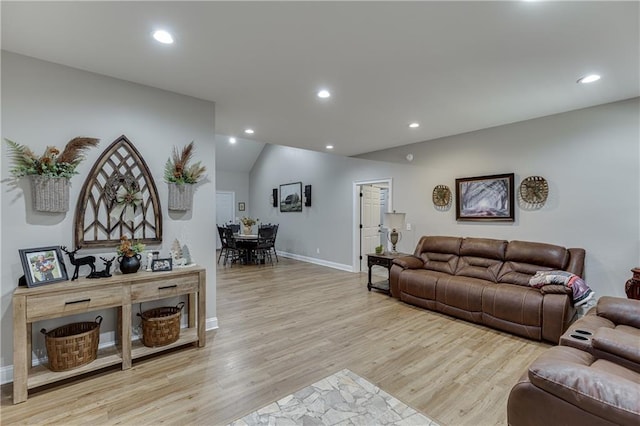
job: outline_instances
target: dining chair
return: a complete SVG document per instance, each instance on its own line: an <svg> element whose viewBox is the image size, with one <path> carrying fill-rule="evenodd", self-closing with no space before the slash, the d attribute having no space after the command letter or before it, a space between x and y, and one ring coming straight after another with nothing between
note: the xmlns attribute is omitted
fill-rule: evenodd
<svg viewBox="0 0 640 426"><path fill-rule="evenodd" d="M258 261L266 261L267 257L273 266L273 258L271 255L271 251L274 246L275 234L275 230L274 226L268 227L263 226L258 229L258 241L255 249L257 254L256 259Z"/></svg>
<svg viewBox="0 0 640 426"><path fill-rule="evenodd" d="M275 247L275 244L279 227L279 224L275 224L274 226L273 224L273 237L271 246L271 250L273 250L273 254L275 255L276 261L277 262L279 262L277 254Z"/></svg>
<svg viewBox="0 0 640 426"><path fill-rule="evenodd" d="M227 228L223 228L224 236L227 244L227 248L224 259L224 265L230 260L232 264L241 259L242 254L242 250L237 246L237 242L234 235L233 230L229 227L225 227Z"/></svg>
<svg viewBox="0 0 640 426"><path fill-rule="evenodd" d="M221 258L224 252L225 254L228 249L229 249L227 239L224 231L226 228L218 225L217 227L221 243L221 247L220 254L218 258L217 263L219 264Z"/></svg>
<svg viewBox="0 0 640 426"><path fill-rule="evenodd" d="M226 226L232 230L232 233L237 234L240 232L240 226L241 225L237 224L230 223Z"/></svg>

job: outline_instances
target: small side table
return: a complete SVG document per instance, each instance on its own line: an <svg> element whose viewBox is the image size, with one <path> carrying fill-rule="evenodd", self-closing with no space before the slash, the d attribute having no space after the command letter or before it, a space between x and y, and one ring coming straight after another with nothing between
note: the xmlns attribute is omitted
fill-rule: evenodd
<svg viewBox="0 0 640 426"><path fill-rule="evenodd" d="M395 258L406 256L410 254L402 253L395 254L388 252L385 253L377 254L373 253L367 254L368 260L368 282L367 287L369 291L373 288L391 296L389 277L390 269ZM372 283L372 266L380 266L387 269L387 280Z"/></svg>

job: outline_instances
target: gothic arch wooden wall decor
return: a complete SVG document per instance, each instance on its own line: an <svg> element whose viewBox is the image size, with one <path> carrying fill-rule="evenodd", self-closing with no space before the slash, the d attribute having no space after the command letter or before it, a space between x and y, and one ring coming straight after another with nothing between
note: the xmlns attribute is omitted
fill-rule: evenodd
<svg viewBox="0 0 640 426"><path fill-rule="evenodd" d="M156 186L153 178L142 156L126 136L122 135L111 144L99 158L92 168L90 173L83 185L75 214L75 242L77 246L88 247L110 247L115 249L122 235L126 235L145 244L159 244L162 240L162 214Z"/></svg>

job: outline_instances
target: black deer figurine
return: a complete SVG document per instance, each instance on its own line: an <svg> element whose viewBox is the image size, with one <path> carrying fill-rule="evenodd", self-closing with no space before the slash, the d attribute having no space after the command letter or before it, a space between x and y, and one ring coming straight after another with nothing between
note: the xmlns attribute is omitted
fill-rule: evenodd
<svg viewBox="0 0 640 426"><path fill-rule="evenodd" d="M104 263L105 265L105 269L96 273L100 279L101 278L111 277L110 269L115 259L115 256L109 260L103 257L99 257Z"/></svg>
<svg viewBox="0 0 640 426"><path fill-rule="evenodd" d="M72 281L78 278L79 267L83 265L88 265L91 269L90 276L95 276L95 264L96 258L93 256L87 256L76 259L75 254L82 248L79 245L75 250L70 252L66 250L66 246L61 246L62 251L64 251L69 257L71 264L75 266L74 275L73 273Z"/></svg>

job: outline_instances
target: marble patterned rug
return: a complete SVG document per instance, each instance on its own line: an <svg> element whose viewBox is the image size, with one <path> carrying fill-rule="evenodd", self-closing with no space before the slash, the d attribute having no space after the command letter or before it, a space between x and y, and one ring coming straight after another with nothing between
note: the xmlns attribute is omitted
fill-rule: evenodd
<svg viewBox="0 0 640 426"><path fill-rule="evenodd" d="M397 425L402 426L438 426L437 423L408 406L348 369L336 373L233 422L230 426L256 426L260 425L279 426L299 425L306 426L334 425L347 426Z"/></svg>

